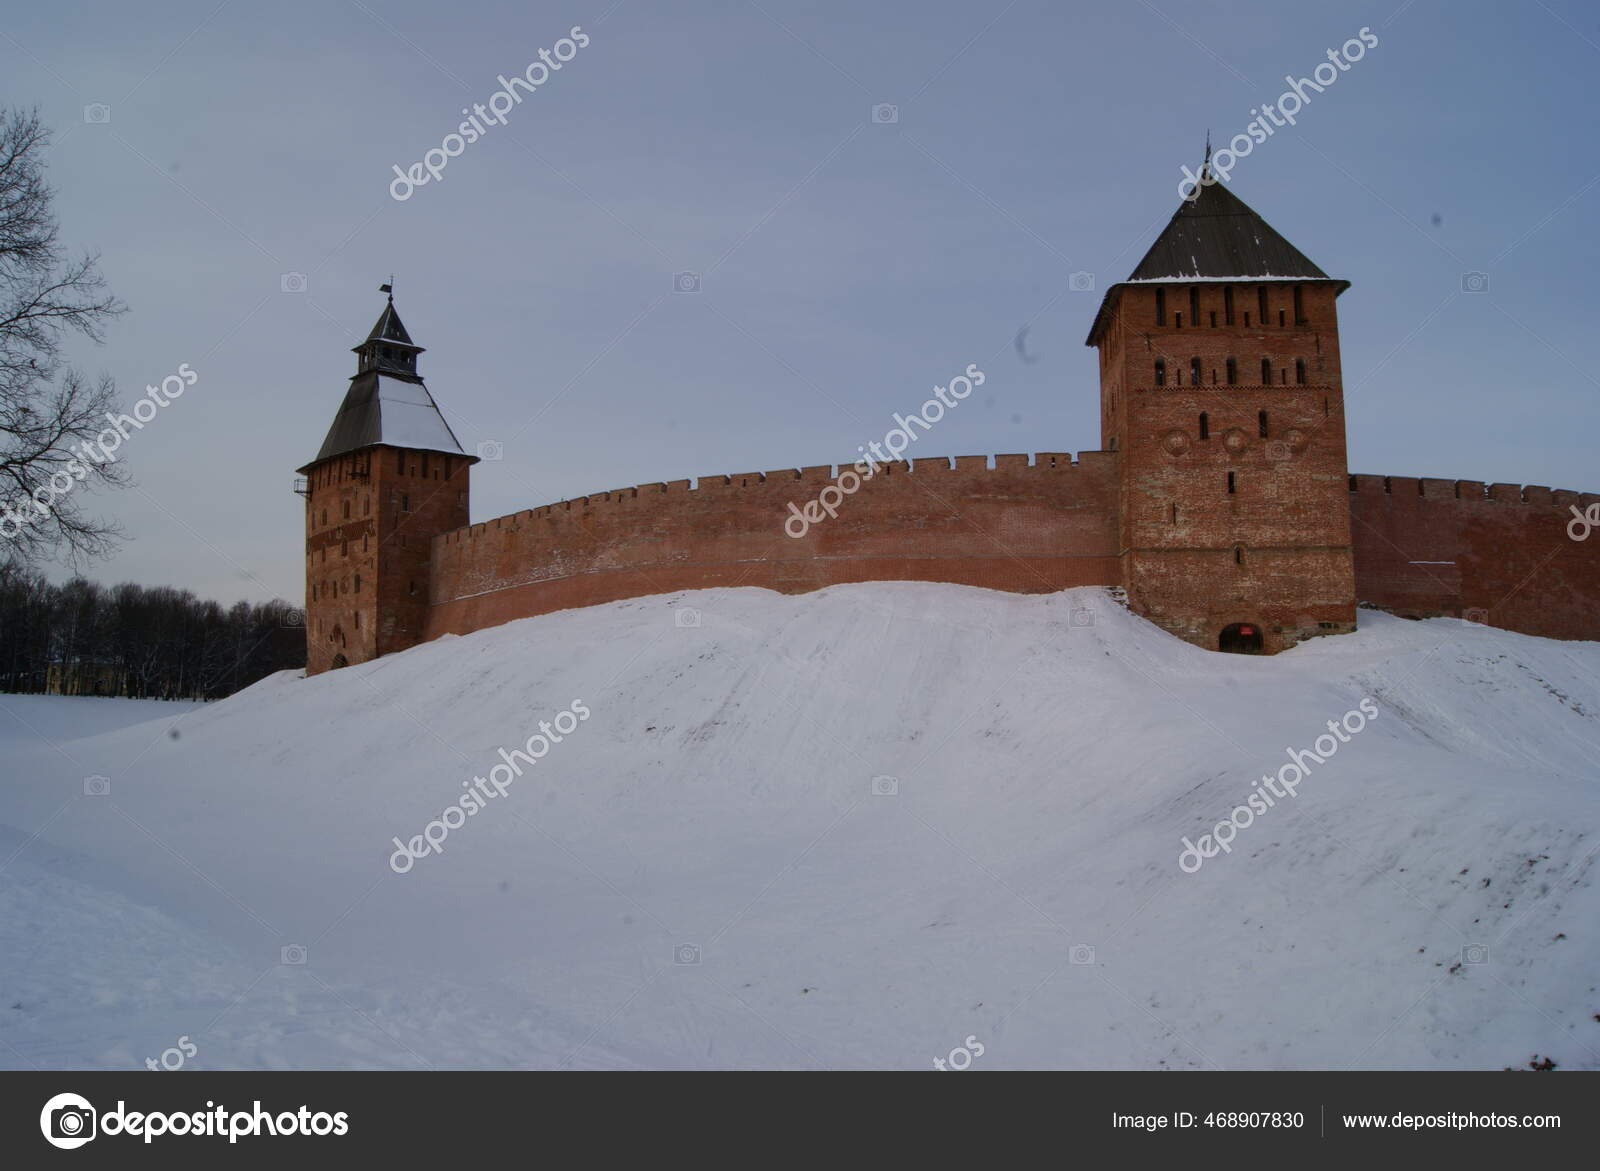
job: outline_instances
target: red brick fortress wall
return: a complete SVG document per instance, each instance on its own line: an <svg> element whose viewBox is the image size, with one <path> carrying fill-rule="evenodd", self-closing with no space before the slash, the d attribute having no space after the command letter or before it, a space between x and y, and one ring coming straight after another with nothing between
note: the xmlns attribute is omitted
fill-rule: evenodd
<svg viewBox="0 0 1600 1171"><path fill-rule="evenodd" d="M1357 599L1407 617L1458 616L1523 633L1563 639L1600 640L1600 529L1578 541L1568 527L1582 534L1585 526L1574 524L1573 505L1583 512L1600 500L1600 496L1544 487L1433 479L1356 475L1349 478Z"/></svg>
<svg viewBox="0 0 1600 1171"><path fill-rule="evenodd" d="M829 466L686 480L637 486L528 510L443 534L433 544L427 637L470 631L551 611L686 589L751 586L795 594L847 582L899 580L949 582L1017 592L1051 592L1074 586L1120 584L1115 454L1086 451L1074 462L1069 454L1009 455L942 458L880 466L879 472L798 538L785 534L791 502L802 509L834 480Z"/></svg>

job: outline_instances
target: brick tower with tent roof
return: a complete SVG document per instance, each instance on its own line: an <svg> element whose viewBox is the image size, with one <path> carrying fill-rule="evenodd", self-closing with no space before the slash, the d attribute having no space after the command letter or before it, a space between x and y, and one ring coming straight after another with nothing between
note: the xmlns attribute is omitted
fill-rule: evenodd
<svg viewBox="0 0 1600 1171"><path fill-rule="evenodd" d="M366 339L354 349L358 368L317 456L303 467L306 520L306 623L308 675L414 646L421 640L429 605L430 555L433 536L468 524L470 468L477 458L466 455L416 369L423 348L414 343L395 309L391 285L384 286L388 302Z"/></svg>
<svg viewBox="0 0 1600 1171"><path fill-rule="evenodd" d="M1086 343L1099 351L1103 449L1117 453L1122 574L1134 610L1183 639L1217 650L1276 652L1310 636L1354 629L1356 601L1336 299L1350 284L1327 275L1205 170L1205 179L1179 208L1129 278L1107 289Z"/></svg>

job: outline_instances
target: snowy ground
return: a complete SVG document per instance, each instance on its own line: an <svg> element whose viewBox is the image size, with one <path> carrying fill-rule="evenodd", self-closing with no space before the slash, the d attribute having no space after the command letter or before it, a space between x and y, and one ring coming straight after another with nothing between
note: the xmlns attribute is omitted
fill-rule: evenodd
<svg viewBox="0 0 1600 1171"><path fill-rule="evenodd" d="M424 1067L879 1067L926 1069L974 1036L974 1068L1499 1068L1549 1054L1563 1068L1600 1068L1600 750L1600 643L1553 643L1445 620L1414 624L1363 611L1361 631L1272 658L1221 657L1186 646L1129 615L1101 590L1027 598L952 586L878 583L786 598L753 588L658 597L531 619L312 679L281 675L214 706L0 695L0 1067L138 1068L189 1038L191 1068ZM1181 838L1200 836L1367 696L1380 714L1194 874L1179 869ZM501 759L577 699L592 716L402 876L389 857Z"/></svg>

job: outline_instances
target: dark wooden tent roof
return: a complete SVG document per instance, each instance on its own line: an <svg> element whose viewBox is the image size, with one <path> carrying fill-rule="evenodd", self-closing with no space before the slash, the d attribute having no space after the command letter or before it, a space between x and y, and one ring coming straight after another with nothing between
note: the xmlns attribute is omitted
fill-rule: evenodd
<svg viewBox="0 0 1600 1171"><path fill-rule="evenodd" d="M1184 200L1166 227L1131 274L1128 281L1209 280L1237 278L1278 278L1288 280L1327 280L1328 276L1220 181L1199 187L1194 199Z"/></svg>
<svg viewBox="0 0 1600 1171"><path fill-rule="evenodd" d="M1108 288L1086 343L1094 346L1123 287L1131 283L1282 280L1290 283L1333 280L1220 181L1198 186L1193 198L1184 200L1127 280ZM1342 292L1349 282L1338 281Z"/></svg>
<svg viewBox="0 0 1600 1171"><path fill-rule="evenodd" d="M414 347L413 341L400 319L391 298L370 332L366 340L370 342L378 340L393 342ZM422 347L415 347L421 353Z"/></svg>
<svg viewBox="0 0 1600 1171"><path fill-rule="evenodd" d="M395 310L391 298L365 341L354 349L369 358L352 381L317 455L301 472L322 461L373 446L382 445L462 456L475 463L478 459L466 455L421 378L411 367L413 355L424 351L413 342ZM404 354L398 358L383 351L404 346Z"/></svg>

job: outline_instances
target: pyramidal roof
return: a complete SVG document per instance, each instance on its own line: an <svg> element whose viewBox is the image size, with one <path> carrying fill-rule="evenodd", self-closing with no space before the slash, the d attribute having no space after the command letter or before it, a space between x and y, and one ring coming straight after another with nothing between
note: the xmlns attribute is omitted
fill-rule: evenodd
<svg viewBox="0 0 1600 1171"><path fill-rule="evenodd" d="M365 340L369 342L380 340L398 343L407 346L415 346L398 315L391 296L385 308Z"/></svg>
<svg viewBox="0 0 1600 1171"><path fill-rule="evenodd" d="M1185 199L1127 279L1107 289L1085 344L1095 346L1123 289L1128 284L1209 281L1334 281L1219 180L1199 184L1191 198ZM1341 293L1349 282L1337 280ZM1201 174L1209 177L1208 167Z"/></svg>
<svg viewBox="0 0 1600 1171"><path fill-rule="evenodd" d="M1131 281L1157 281L1249 279L1324 280L1331 279L1220 181L1201 184L1192 199L1185 199L1127 280Z"/></svg>
<svg viewBox="0 0 1600 1171"><path fill-rule="evenodd" d="M411 340L390 299L366 340L354 350L361 358L359 371L354 376L317 456L300 471L324 460L379 445L458 455L477 463L476 457L466 455L421 378L414 370L415 355L424 351ZM393 353L396 346L407 348L404 356Z"/></svg>
<svg viewBox="0 0 1600 1171"><path fill-rule="evenodd" d="M466 455L421 378L401 378L384 371L371 370L355 375L320 450L311 464L368 447L381 445L459 455Z"/></svg>

